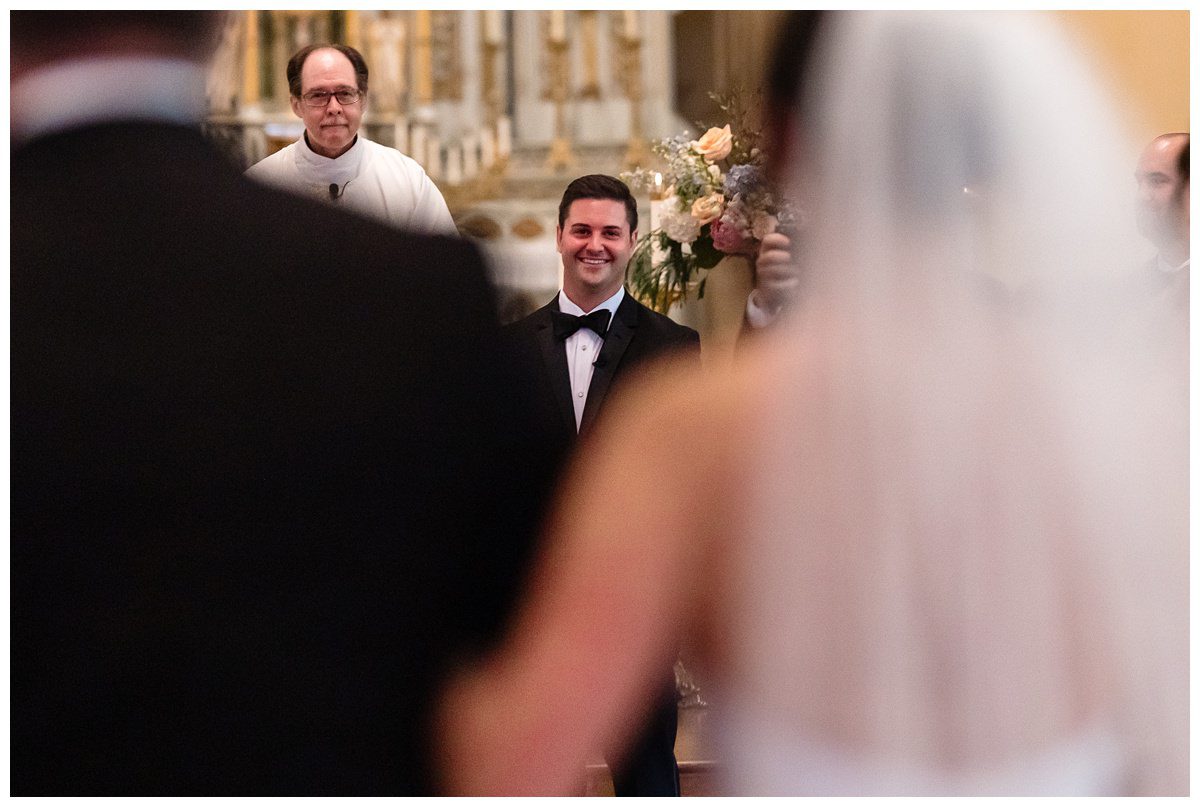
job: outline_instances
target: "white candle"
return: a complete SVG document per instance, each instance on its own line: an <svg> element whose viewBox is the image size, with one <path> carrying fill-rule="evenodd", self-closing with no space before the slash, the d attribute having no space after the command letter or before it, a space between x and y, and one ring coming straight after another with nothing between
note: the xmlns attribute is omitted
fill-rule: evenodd
<svg viewBox="0 0 1200 807"><path fill-rule="evenodd" d="M503 39L501 11L496 10L483 10L483 20L484 40L486 44L493 45L500 45Z"/></svg>
<svg viewBox="0 0 1200 807"><path fill-rule="evenodd" d="M432 61L431 50L432 26L431 11L426 10L414 11L416 18L413 63L413 91L416 96L416 102L420 104L429 102L432 98Z"/></svg>
<svg viewBox="0 0 1200 807"><path fill-rule="evenodd" d="M441 177L442 173L442 165L440 141L436 136L429 137L426 147L427 151L426 165L425 163L426 173L433 179L437 179Z"/></svg>
<svg viewBox="0 0 1200 807"><path fill-rule="evenodd" d="M497 147L498 157L503 158L510 156L512 149L512 120L507 116L501 116L497 122Z"/></svg>
<svg viewBox="0 0 1200 807"><path fill-rule="evenodd" d="M460 147L453 145L447 149L446 168L446 182L451 186L456 186L461 184L463 179L462 160L462 153Z"/></svg>
<svg viewBox="0 0 1200 807"><path fill-rule="evenodd" d="M480 135L481 157L482 168L486 170L494 164L495 160L495 145L494 134L491 128L485 125L481 128Z"/></svg>
<svg viewBox="0 0 1200 807"><path fill-rule="evenodd" d="M549 12L549 38L551 42L558 43L564 43L566 40L565 23L565 11L559 10L553 10Z"/></svg>
<svg viewBox="0 0 1200 807"><path fill-rule="evenodd" d="M624 34L627 39L638 39L638 12L633 10L626 10L622 12L623 20L623 28Z"/></svg>
<svg viewBox="0 0 1200 807"><path fill-rule="evenodd" d="M413 128L411 135L411 150L408 155L421 164L427 157L426 147L426 133L423 126L418 125Z"/></svg>
<svg viewBox="0 0 1200 807"><path fill-rule="evenodd" d="M399 19L393 19L395 37L396 81L395 90L398 96L406 90L407 77L406 73L407 63L405 56L407 49L406 39L407 33L405 22Z"/></svg>
<svg viewBox="0 0 1200 807"><path fill-rule="evenodd" d="M462 171L464 180L469 181L475 178L479 171L478 152L478 137L474 134L468 134L463 137L462 144Z"/></svg>
<svg viewBox="0 0 1200 807"><path fill-rule="evenodd" d="M409 137L408 136L408 123L406 117L402 115L397 117L394 123L394 148L402 153L408 154Z"/></svg>

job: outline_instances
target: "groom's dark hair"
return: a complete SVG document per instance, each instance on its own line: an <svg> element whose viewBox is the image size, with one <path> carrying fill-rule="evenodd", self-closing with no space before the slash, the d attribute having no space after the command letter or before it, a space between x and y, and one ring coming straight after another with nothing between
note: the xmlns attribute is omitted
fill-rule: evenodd
<svg viewBox="0 0 1200 807"><path fill-rule="evenodd" d="M593 174L577 178L567 186L559 206L558 223L560 229L565 223L571 204L578 199L609 199L624 203L631 233L637 229L638 217L637 204L627 185L617 178L607 175Z"/></svg>

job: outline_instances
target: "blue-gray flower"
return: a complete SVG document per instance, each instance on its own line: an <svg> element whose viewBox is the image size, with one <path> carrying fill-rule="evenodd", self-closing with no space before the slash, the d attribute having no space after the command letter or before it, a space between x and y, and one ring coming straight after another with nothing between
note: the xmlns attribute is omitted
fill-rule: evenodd
<svg viewBox="0 0 1200 807"><path fill-rule="evenodd" d="M746 195L759 188L763 183L762 173L759 167L755 165L744 164L731 167L727 172L724 183L724 189L727 196L738 194Z"/></svg>

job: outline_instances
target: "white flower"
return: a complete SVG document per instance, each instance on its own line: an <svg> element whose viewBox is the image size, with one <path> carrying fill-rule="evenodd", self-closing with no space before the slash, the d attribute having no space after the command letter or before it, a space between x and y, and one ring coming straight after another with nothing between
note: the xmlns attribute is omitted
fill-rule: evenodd
<svg viewBox="0 0 1200 807"><path fill-rule="evenodd" d="M740 197L736 197L727 205L721 220L728 226L735 228L744 239L752 236L750 221L744 203Z"/></svg>
<svg viewBox="0 0 1200 807"><path fill-rule="evenodd" d="M682 243L692 243L700 234L701 226L689 212L680 209L680 200L676 197L672 196L664 200L662 207L662 214L660 226L670 239Z"/></svg>
<svg viewBox="0 0 1200 807"><path fill-rule="evenodd" d="M753 216L752 231L754 238L761 241L766 235L775 232L778 226L778 222L776 217L760 210Z"/></svg>

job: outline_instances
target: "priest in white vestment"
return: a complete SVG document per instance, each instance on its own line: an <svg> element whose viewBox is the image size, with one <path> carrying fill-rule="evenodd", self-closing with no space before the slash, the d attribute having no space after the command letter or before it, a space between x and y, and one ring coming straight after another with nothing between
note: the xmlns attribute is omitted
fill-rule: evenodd
<svg viewBox="0 0 1200 807"><path fill-rule="evenodd" d="M457 230L440 191L416 161L392 148L368 140L358 133L366 100L368 70L362 55L348 45L308 46L293 56L287 66L292 111L305 122L305 130L299 140L247 169L247 177L305 196L322 199L402 229L457 235Z"/></svg>

